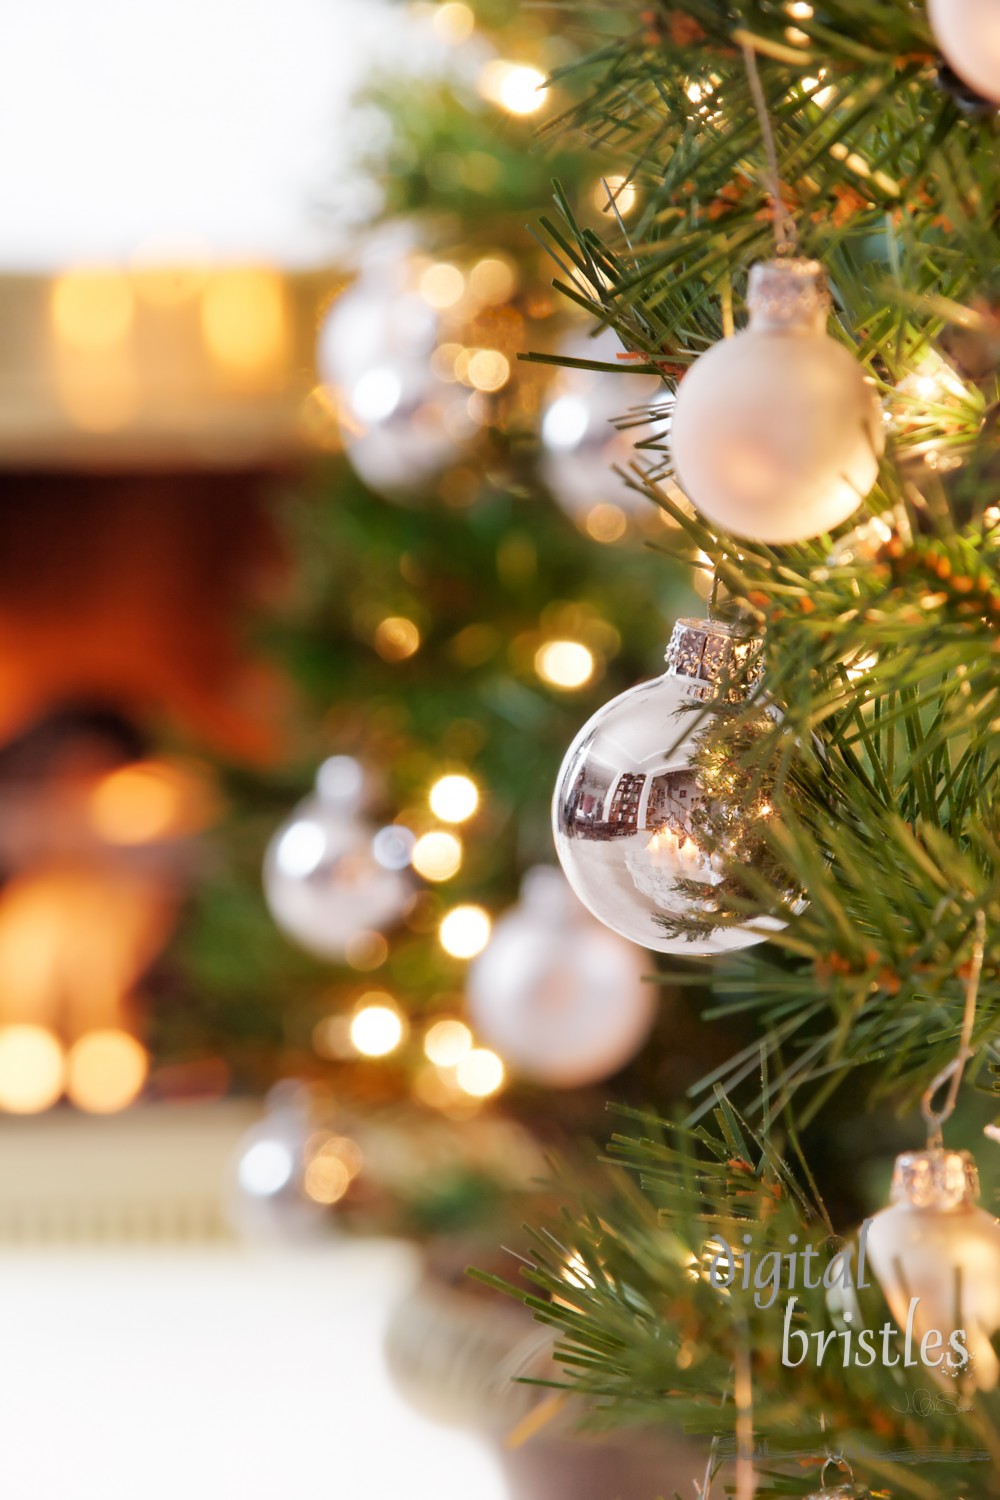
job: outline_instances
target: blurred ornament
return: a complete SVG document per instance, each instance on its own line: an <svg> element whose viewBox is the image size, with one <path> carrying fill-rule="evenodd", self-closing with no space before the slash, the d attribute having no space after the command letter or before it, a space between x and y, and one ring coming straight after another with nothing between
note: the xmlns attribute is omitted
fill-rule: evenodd
<svg viewBox="0 0 1000 1500"><path fill-rule="evenodd" d="M867 1233L867 1253L899 1328L911 1330L915 1350L932 1329L941 1335L930 1342L941 1363L923 1362L937 1378L949 1382L967 1375L978 1389L991 1390L997 1385L1000 1368L991 1340L1000 1327L1000 1222L977 1205L979 1186L977 1169L969 1153L938 1148L901 1154L895 1162L890 1206L874 1216ZM969 1362L963 1362L955 1345L964 1342Z"/></svg>
<svg viewBox="0 0 1000 1500"><path fill-rule="evenodd" d="M652 435L649 422L633 416L634 425L624 428L614 425L632 413L643 413L655 402L666 402L667 394L659 376L564 367L555 374L541 420L542 476L558 505L580 528L599 541L611 541L624 534L628 522L643 522L656 516L656 510L645 497L628 488L614 470L627 467L635 458L635 441ZM624 347L614 330L606 328L594 338L577 335L565 342L557 352L564 357L615 364Z"/></svg>
<svg viewBox="0 0 1000 1500"><path fill-rule="evenodd" d="M948 65L965 85L977 95L993 103L994 110L1000 103L1000 14L992 0L928 0L928 16L933 34Z"/></svg>
<svg viewBox="0 0 1000 1500"><path fill-rule="evenodd" d="M487 948L471 965L467 983L469 1014L477 1034L521 1074L553 1088L581 1087L613 1075L632 1059L648 1037L657 1010L652 988L643 982L645 964L640 952L591 918L557 869L540 866L525 874L520 902L497 921Z"/></svg>
<svg viewBox="0 0 1000 1500"><path fill-rule="evenodd" d="M701 354L679 385L671 426L671 445L678 484L709 521L741 537L774 544L800 542L834 529L850 516L873 487L884 442L882 412L875 391L854 356L825 332L829 301L820 265L809 260L761 262L751 269L748 297L750 326Z"/></svg>
<svg viewBox="0 0 1000 1500"><path fill-rule="evenodd" d="M370 246L361 276L335 303L319 334L317 359L321 375L337 406L348 457L361 478L376 492L398 500L426 491L429 483L463 459L482 428L496 419L496 399L512 382L515 360L525 336L523 317L510 302L518 284L514 267L499 255L485 255L470 265L431 259L415 250L408 235L386 234Z"/></svg>
<svg viewBox="0 0 1000 1500"><path fill-rule="evenodd" d="M233 1230L240 1239L264 1242L293 1241L315 1236L329 1221L321 1198L306 1191L307 1147L313 1132L308 1091L302 1085L286 1080L274 1086L267 1096L265 1117L247 1131L238 1146L226 1192L226 1215Z"/></svg>
<svg viewBox="0 0 1000 1500"><path fill-rule="evenodd" d="M409 246L396 239L376 245L362 275L335 303L319 334L317 357L321 378L336 395L347 454L360 477L375 491L393 498L423 489L431 479L460 458L464 444L474 436L478 425L468 411L468 391L453 379L442 378L434 355L443 340L441 297L451 295L444 276L421 289L416 261ZM441 267L455 272L457 300L465 284L456 267Z"/></svg>
<svg viewBox="0 0 1000 1500"><path fill-rule="evenodd" d="M631 941L662 952L704 957L757 943L765 938L770 919L758 919L749 927L718 925L702 936L670 935L678 917L694 913L711 918L711 899L695 904L678 890L677 880L696 880L710 888L723 878L697 840L698 813L705 799L692 759L703 720L691 707L725 694L730 697L746 696L746 666L759 643L726 623L682 619L676 623L666 656L667 670L661 677L632 688L603 707L584 726L567 752L557 782L553 804L554 841L564 871L577 896L602 923ZM762 807L747 807L746 819L762 816Z"/></svg>
<svg viewBox="0 0 1000 1500"><path fill-rule="evenodd" d="M315 956L340 962L348 957L353 944L365 934L375 933L402 920L413 898L413 885L399 862L400 851L359 817L363 779L359 764L347 756L330 757L319 769L315 792L301 802L272 838L264 860L264 886L269 909L279 927L294 941Z"/></svg>
<svg viewBox="0 0 1000 1500"><path fill-rule="evenodd" d="M973 119L984 119L995 114L997 110L997 103L985 97L972 88L946 63L942 60L936 69L935 80L940 90L953 101L962 114Z"/></svg>

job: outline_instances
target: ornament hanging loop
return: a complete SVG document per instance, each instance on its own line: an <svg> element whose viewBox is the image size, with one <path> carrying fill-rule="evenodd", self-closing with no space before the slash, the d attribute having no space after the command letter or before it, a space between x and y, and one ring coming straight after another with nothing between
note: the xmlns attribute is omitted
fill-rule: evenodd
<svg viewBox="0 0 1000 1500"><path fill-rule="evenodd" d="M966 1064L974 1055L971 1043L975 1020L979 986L984 959L986 924L985 914L981 910L976 913L974 946L966 986L965 1005L958 1053L933 1079L922 1097L921 1111L928 1128L928 1150L938 1150L943 1148L943 1126L954 1112ZM947 1084L948 1088L940 1108L934 1109L934 1099Z"/></svg>
<svg viewBox="0 0 1000 1500"><path fill-rule="evenodd" d="M795 220L785 204L782 191L774 132L762 86L753 44L744 33L741 42L750 89L762 135L766 157L765 181L771 204L771 215L778 257L785 257L797 253L798 235Z"/></svg>

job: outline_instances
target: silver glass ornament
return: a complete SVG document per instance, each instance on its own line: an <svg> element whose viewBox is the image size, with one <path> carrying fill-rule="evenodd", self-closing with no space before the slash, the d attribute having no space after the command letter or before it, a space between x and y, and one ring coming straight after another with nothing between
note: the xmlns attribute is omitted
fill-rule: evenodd
<svg viewBox="0 0 1000 1500"><path fill-rule="evenodd" d="M563 367L555 374L541 421L542 476L558 505L579 527L602 539L624 530L626 521L656 520L657 511L642 494L629 488L615 470L634 462L636 441L653 436L653 425L642 420L645 408L668 399L660 376ZM609 327L593 338L578 335L564 342L559 351L564 357L614 364L624 348L616 333ZM666 415L657 409L656 418L661 425Z"/></svg>
<svg viewBox="0 0 1000 1500"><path fill-rule="evenodd" d="M710 899L697 907L676 888L679 879L697 880L710 887L723 879L710 856L698 845L695 814L704 800L693 758L705 717L690 710L722 693L737 698L746 694L746 669L759 643L721 622L681 619L674 627L663 676L632 688L600 709L581 730L564 759L553 800L553 826L557 852L566 876L580 900L603 924L634 942L656 951L704 957L759 943L776 924L765 918L744 926L719 925L696 938L671 933L676 917L688 914L711 915Z"/></svg>
<svg viewBox="0 0 1000 1500"><path fill-rule="evenodd" d="M415 892L407 870L400 868L400 854L395 844L387 849L385 838L359 816L363 774L356 761L338 756L325 761L318 772L315 792L301 802L271 840L265 856L263 878L268 906L275 921L288 937L316 957L342 962L353 939L394 926L406 913Z"/></svg>
<svg viewBox="0 0 1000 1500"><path fill-rule="evenodd" d="M413 248L391 235L375 244L359 279L337 299L320 330L316 357L321 377L337 407L345 449L353 468L374 492L399 500L424 491L431 480L457 461L480 427L470 412L468 389L441 376L434 354L444 338L441 314L421 296Z"/></svg>

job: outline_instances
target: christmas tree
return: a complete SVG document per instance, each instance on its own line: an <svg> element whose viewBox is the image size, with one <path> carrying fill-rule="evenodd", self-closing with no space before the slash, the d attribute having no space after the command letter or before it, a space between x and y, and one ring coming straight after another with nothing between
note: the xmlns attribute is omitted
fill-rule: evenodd
<svg viewBox="0 0 1000 1500"><path fill-rule="evenodd" d="M528 1305L557 1330L565 1386L587 1398L599 1424L680 1422L707 1444L699 1494L729 1482L739 1496L827 1492L965 1496L996 1493L1000 1227L980 1206L971 1146L988 1117L998 1004L996 618L998 606L996 121L1000 89L995 20L973 5L814 3L720 5L692 2L573 7L566 20L591 37L591 52L551 78L564 106L549 129L619 153L642 208L601 232L580 222L571 193L559 187L544 227L562 293L620 335L638 369L662 374L670 432L639 449L621 479L667 513L713 570L712 620L677 627L666 677L609 705L578 738L560 776L557 847L578 894L609 924L667 955L710 955L705 1028L739 1014L755 1035L662 1120L627 1112L610 1152L642 1185L613 1203L584 1193L536 1237ZM866 1119L911 1148L896 1161L891 1208L881 1208Z"/></svg>

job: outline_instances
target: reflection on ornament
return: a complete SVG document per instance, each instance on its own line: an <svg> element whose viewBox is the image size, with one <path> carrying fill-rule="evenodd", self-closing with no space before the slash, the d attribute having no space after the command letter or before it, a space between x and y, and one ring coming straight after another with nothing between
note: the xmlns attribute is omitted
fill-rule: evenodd
<svg viewBox="0 0 1000 1500"><path fill-rule="evenodd" d="M671 935L676 918L697 911L711 918L711 900L694 903L677 891L677 880L694 878L711 887L720 878L697 844L697 815L704 801L698 775L692 766L701 717L684 711L717 695L726 684L737 683L757 644L724 623L681 619L674 627L665 675L627 691L598 711L580 732L567 753L558 778L553 805L554 836L560 861L574 891L595 916L620 935L657 951L704 956L759 943L774 924L764 918L742 927L718 925L701 937Z"/></svg>
<svg viewBox="0 0 1000 1500"><path fill-rule="evenodd" d="M358 815L361 786L360 767L348 757L333 757L320 768L314 794L302 801L272 839L264 861L264 886L269 908L277 924L295 942L318 957L354 962L354 945L363 937L400 921L414 897L411 881L394 856L388 859L385 829L376 834Z"/></svg>
<svg viewBox="0 0 1000 1500"><path fill-rule="evenodd" d="M653 436L651 424L638 421L624 430L615 425L632 411L642 412L657 402L666 402L667 395L660 377L563 367L555 375L541 425L543 479L558 504L579 527L599 541L611 541L623 534L627 521L645 522L656 517L656 509L641 495L628 488L613 469L626 467L636 459L635 442ZM605 329L595 338L577 336L564 344L558 352L565 357L616 365L624 347L613 329Z"/></svg>
<svg viewBox="0 0 1000 1500"><path fill-rule="evenodd" d="M551 867L538 867L525 875L520 902L497 921L490 943L469 969L467 988L470 1017L477 1033L518 1072L550 1087L580 1087L612 1076L634 1057L649 1035L656 1009L653 991L643 980L645 964L641 954L591 918L560 873Z"/></svg>
<svg viewBox="0 0 1000 1500"><path fill-rule="evenodd" d="M846 521L873 487L884 442L884 426L876 392L853 355L825 333L829 302L819 263L799 260L761 263L752 268L749 288L750 326L699 356L680 384L671 426L671 446L678 483L707 519L738 536L775 544L803 541L830 530Z"/></svg>
<svg viewBox="0 0 1000 1500"><path fill-rule="evenodd" d="M984 99L1000 106L1000 14L991 0L928 0L928 15L934 36L947 62L961 80Z"/></svg>
<svg viewBox="0 0 1000 1500"><path fill-rule="evenodd" d="M896 1160L891 1197L893 1205L877 1214L870 1224L867 1239L868 1255L899 1328L911 1327L915 1349L928 1339L931 1355L922 1359L936 1377L950 1384L955 1376L968 1376L978 1389L991 1390L997 1385L1000 1368L991 1340L1000 1327L1000 1223L978 1205L978 1174L969 1153L932 1149L900 1155ZM965 1333L961 1341L969 1355L968 1367L956 1366L955 1345L948 1342L957 1330Z"/></svg>

